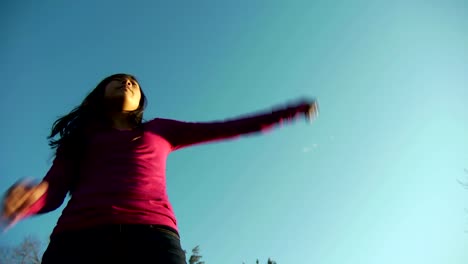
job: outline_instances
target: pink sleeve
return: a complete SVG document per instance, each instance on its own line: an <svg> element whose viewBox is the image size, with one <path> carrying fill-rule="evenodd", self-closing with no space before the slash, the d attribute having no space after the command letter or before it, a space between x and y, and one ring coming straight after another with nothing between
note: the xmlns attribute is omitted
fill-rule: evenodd
<svg viewBox="0 0 468 264"><path fill-rule="evenodd" d="M251 134L257 132L265 132L271 129L275 124L281 124L286 121L290 121L305 111L305 106L299 106L280 109L269 112L260 113L233 119L223 121L202 123L183 122L174 120L164 120L165 132L165 136L175 150L192 145L196 144L216 141L234 138L242 135Z"/></svg>

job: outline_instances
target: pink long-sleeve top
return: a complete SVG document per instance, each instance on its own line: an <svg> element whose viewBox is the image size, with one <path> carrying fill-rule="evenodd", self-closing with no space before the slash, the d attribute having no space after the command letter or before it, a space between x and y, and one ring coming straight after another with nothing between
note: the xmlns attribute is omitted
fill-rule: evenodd
<svg viewBox="0 0 468 264"><path fill-rule="evenodd" d="M157 118L143 124L143 130L131 130L127 131L115 130L110 130L98 132L91 138L82 164L76 186L71 193L71 197L55 227L53 233L86 228L107 224L151 224L167 226L177 230L177 223L172 206L169 201L166 188L166 159L172 151L195 144L233 138L238 136L267 130L284 121L292 119L299 114L305 112L304 105L219 122L193 123ZM49 183L49 187L46 193L34 204L29 209L26 216L44 213L54 210L61 205L70 189L72 178L67 171L62 155L58 152L50 169L43 180Z"/></svg>

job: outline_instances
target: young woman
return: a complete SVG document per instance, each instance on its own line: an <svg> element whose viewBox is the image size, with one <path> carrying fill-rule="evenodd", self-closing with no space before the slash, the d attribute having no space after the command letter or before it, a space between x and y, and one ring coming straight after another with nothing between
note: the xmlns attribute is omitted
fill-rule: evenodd
<svg viewBox="0 0 468 264"><path fill-rule="evenodd" d="M177 264L186 263L185 254L181 247L175 216L167 195L165 170L167 157L172 151L196 144L228 139L247 134L266 130L277 124L300 117L310 117L317 114L317 103L313 100L305 100L296 104L253 115L221 122L194 123L158 118L146 122L142 121L146 98L135 77L127 74L116 74L103 79L78 107L55 122L49 137L51 147L57 150L53 165L39 184L20 182L12 186L5 195L2 214L2 218L9 226L26 217L52 211L60 206L69 192L70 198L52 233L48 247L43 256L43 263L154 263Z"/></svg>

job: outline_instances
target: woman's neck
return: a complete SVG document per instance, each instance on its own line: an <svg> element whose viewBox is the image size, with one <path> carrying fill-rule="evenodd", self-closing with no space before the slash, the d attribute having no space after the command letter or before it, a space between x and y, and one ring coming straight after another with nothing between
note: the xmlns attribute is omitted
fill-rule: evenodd
<svg viewBox="0 0 468 264"><path fill-rule="evenodd" d="M118 130L132 130L134 127L134 125L129 121L128 114L124 113L111 113L110 115L112 127Z"/></svg>

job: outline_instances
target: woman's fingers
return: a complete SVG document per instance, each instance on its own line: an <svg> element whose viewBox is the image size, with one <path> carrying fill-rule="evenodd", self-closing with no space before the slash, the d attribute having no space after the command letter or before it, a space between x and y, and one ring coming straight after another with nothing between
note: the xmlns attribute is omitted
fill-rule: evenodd
<svg viewBox="0 0 468 264"><path fill-rule="evenodd" d="M306 119L310 122L314 120L318 115L319 113L319 109L318 104L316 100L312 100L308 105L308 109L305 114L306 114Z"/></svg>
<svg viewBox="0 0 468 264"><path fill-rule="evenodd" d="M16 184L9 189L6 194L3 203L3 210L2 215L7 218L10 218L19 207L24 201L26 199L25 194L28 192L27 185L23 182Z"/></svg>
<svg viewBox="0 0 468 264"><path fill-rule="evenodd" d="M319 113L318 101L317 103L317 101L313 101L310 108L309 113L310 116L317 117Z"/></svg>

